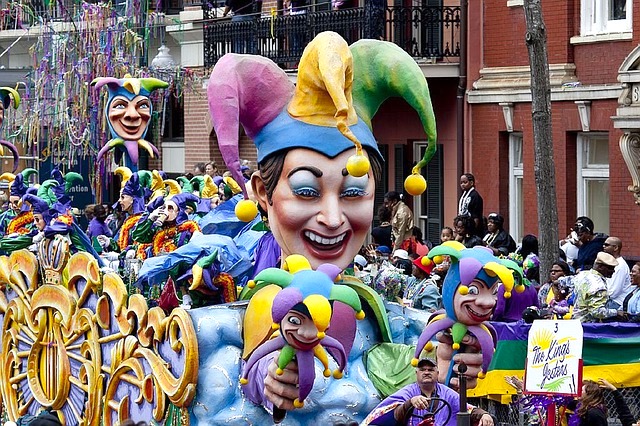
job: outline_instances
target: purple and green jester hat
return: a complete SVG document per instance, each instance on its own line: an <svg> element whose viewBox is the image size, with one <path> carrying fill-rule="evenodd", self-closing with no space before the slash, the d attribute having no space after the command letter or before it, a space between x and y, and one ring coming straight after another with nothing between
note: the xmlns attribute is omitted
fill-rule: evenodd
<svg viewBox="0 0 640 426"><path fill-rule="evenodd" d="M435 153L436 145L435 117L426 80L416 61L395 44L376 40L361 40L349 46L341 36L334 32L319 33L307 46L301 58L295 87L284 71L269 59L256 55L226 54L217 63L212 72L207 89L210 113L222 156L234 179L242 188L245 198L236 206L236 214L243 220L252 220L258 212L255 206L249 213L240 215L238 211L248 206L247 194L239 158L239 124L257 147L259 164L272 155L295 148L311 149L332 159L350 148L355 150L346 165L347 172L354 176L363 176L370 171L370 162L363 154L363 147L369 155L383 161L372 132L371 121L382 103L390 97L402 97L418 112L428 139L428 146L424 157L412 172L416 177Z"/></svg>
<svg viewBox="0 0 640 426"><path fill-rule="evenodd" d="M8 87L0 87L0 101L2 108L2 115L0 118L0 130L4 122L5 111L12 105L15 110L19 107L21 100L19 93L15 89ZM19 154L15 146L10 142L0 139L0 155L4 155L4 149L6 148L12 155L14 160L13 163L12 173L15 173L18 167L19 161Z"/></svg>
<svg viewBox="0 0 640 426"><path fill-rule="evenodd" d="M490 290L499 279L505 288L504 297L509 299L514 286L514 276L512 270L503 264L502 260L494 256L489 248L479 246L469 249L465 248L460 242L450 241L432 249L426 256L437 264L442 262L443 256L449 256L451 260L451 265L443 282L442 295L444 311L433 317L418 339L412 365L416 367L423 349L428 351L432 350L433 346L430 340L440 331L451 330L453 342L452 349L458 351L465 335L470 332L477 338L482 350L483 359L481 372L478 377L482 378L488 369L495 347L494 341L495 331L487 322L492 312L488 316L484 313L473 311L469 304L465 304L461 307L469 312L464 322L459 319L460 312L455 309L454 300L458 295L463 296L478 294L478 288L476 282ZM451 375L451 367L449 373L448 381Z"/></svg>
<svg viewBox="0 0 640 426"><path fill-rule="evenodd" d="M51 208L57 201L57 200L51 188L56 186L57 182L54 180L48 180L39 186L37 195L30 194L26 194L22 197L23 205L30 205L32 213L36 213L41 214L44 222L48 225L51 221L59 212Z"/></svg>
<svg viewBox="0 0 640 426"><path fill-rule="evenodd" d="M68 209L71 208L71 199L68 195L71 188L75 185L83 182L83 177L79 173L73 172L67 172L64 176L57 164L51 171L50 177L59 184L51 187L59 203Z"/></svg>
<svg viewBox="0 0 640 426"><path fill-rule="evenodd" d="M30 176L38 173L36 169L30 168L26 168L21 172L15 175L11 173L7 172L3 173L0 177L0 181L4 180L10 182L10 196L17 196L21 198L26 194L29 189L29 185L28 181Z"/></svg>
<svg viewBox="0 0 640 426"><path fill-rule="evenodd" d="M296 311L312 320L317 330L317 339L311 342L303 343L282 332L274 338L265 342L255 350L246 362L240 384L247 385L249 372L259 360L276 350L281 350L277 360L278 368L275 373L281 376L285 367L296 357L299 375L299 398L294 401L294 406L300 409L304 405L303 401L311 392L315 378L314 356L323 363L325 377L331 376L326 348L330 349L338 364L338 369L333 372L333 378L341 379L347 363L347 354L343 345L340 341L326 334L332 317L332 301L340 301L354 309L356 319L363 319L364 315L359 297L355 290L348 286L336 284L341 271L337 266L330 264L320 265L316 271L312 270L308 260L299 254L286 257L284 264L289 265L289 271L276 268L269 268L262 271L248 285L253 286L265 283L274 284L282 288L274 298L271 310L274 330L279 330L289 311Z"/></svg>
<svg viewBox="0 0 640 426"><path fill-rule="evenodd" d="M144 213L145 209L145 205L143 188L140 184L138 172L134 172L126 182L121 190L121 195L127 195L133 198L132 210L132 214Z"/></svg>
<svg viewBox="0 0 640 426"><path fill-rule="evenodd" d="M165 198L165 205L167 201L171 201L175 203L179 210L179 211L176 217L176 225L180 225L189 219L185 209L189 203L195 212L198 203L200 199L196 196L190 193L180 193L175 195Z"/></svg>
<svg viewBox="0 0 640 426"><path fill-rule="evenodd" d="M155 78L134 78L127 74L121 79L110 77L101 77L94 79L91 83L97 90L106 85L108 90L108 98L105 108L105 113L112 138L100 150L97 157L98 163L107 151L116 148L114 158L116 163L120 162L123 152L126 152L133 165L137 165L139 155L138 150L139 146L146 150L152 159L160 154L156 147L144 139L152 116L152 103L149 97L154 90L167 88L170 84Z"/></svg>

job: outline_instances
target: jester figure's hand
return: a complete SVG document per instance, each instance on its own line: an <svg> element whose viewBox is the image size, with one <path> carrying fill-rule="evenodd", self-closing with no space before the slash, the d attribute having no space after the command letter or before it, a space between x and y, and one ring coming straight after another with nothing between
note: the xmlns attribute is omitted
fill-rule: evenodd
<svg viewBox="0 0 640 426"><path fill-rule="evenodd" d="M451 334L441 332L436 336L439 343L437 350L438 370L439 374L438 381L449 386L457 391L459 387L459 381L457 373L457 369L460 362L465 362L468 371L464 374L467 378L467 389L474 388L477 384L477 378L482 369L482 364L483 358L478 340L473 336L468 334L463 338L461 347L454 356L452 346L453 342ZM453 369L454 373L449 384L444 383L449 370L449 366L452 356L455 363Z"/></svg>
<svg viewBox="0 0 640 426"><path fill-rule="evenodd" d="M269 366L267 375L264 381L264 393L267 399L272 402L274 406L285 410L294 410L293 401L299 397L299 391L297 387L298 381L298 367L295 361L290 362L284 369L282 375L277 375L276 372L278 366L276 362L279 356L277 352L273 360Z"/></svg>

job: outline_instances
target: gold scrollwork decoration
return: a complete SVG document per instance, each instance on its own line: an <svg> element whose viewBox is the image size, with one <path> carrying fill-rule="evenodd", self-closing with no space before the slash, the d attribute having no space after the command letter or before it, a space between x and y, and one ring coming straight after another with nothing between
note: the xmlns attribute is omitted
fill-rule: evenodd
<svg viewBox="0 0 640 426"><path fill-rule="evenodd" d="M8 256L0 256L0 315L3 331L0 344L0 389L8 417L14 421L26 414L35 414L43 405L57 410L63 424L92 426L117 424L133 413L147 413L145 420L163 421L170 403L182 409L187 408L195 396L198 362L198 347L194 328L188 313L178 307L168 317L161 308L155 307L150 309L142 295L128 296L125 285L116 273L101 273L96 259L81 251L69 256L68 239L55 238L40 244L38 256L26 250L17 251Z"/></svg>

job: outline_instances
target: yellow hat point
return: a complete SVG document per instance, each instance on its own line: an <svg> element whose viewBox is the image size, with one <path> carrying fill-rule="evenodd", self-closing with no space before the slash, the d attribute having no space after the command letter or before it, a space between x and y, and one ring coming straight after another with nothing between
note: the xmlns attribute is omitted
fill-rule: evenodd
<svg viewBox="0 0 640 426"><path fill-rule="evenodd" d="M332 373L331 374L331 370L327 368L323 372L324 377L330 377Z"/></svg>
<svg viewBox="0 0 640 426"><path fill-rule="evenodd" d="M511 297L511 292L507 291L505 291L504 294L504 298L507 299Z"/></svg>
<svg viewBox="0 0 640 426"><path fill-rule="evenodd" d="M458 343L454 343L453 342L452 347L455 350L459 350L460 348L460 344Z"/></svg>
<svg viewBox="0 0 640 426"><path fill-rule="evenodd" d="M317 335L318 339L324 339L326 335L326 333L324 332L318 332Z"/></svg>
<svg viewBox="0 0 640 426"><path fill-rule="evenodd" d="M249 381L245 378L241 378L240 380L240 384L242 385L246 385L248 382Z"/></svg>
<svg viewBox="0 0 640 426"><path fill-rule="evenodd" d="M481 379L485 378L486 376L486 374L485 373L481 371L481 372L478 373L478 378Z"/></svg>
<svg viewBox="0 0 640 426"><path fill-rule="evenodd" d="M362 311L357 312L355 316L356 319L359 320L363 320L365 318L365 314L364 311L360 310Z"/></svg>
<svg viewBox="0 0 640 426"><path fill-rule="evenodd" d="M369 172L370 168L370 163L369 159L365 156L359 153L350 156L347 161L346 168L349 175L356 177L361 177L365 175Z"/></svg>
<svg viewBox="0 0 640 426"><path fill-rule="evenodd" d="M251 289L255 287L256 285L256 284L254 280L250 280L247 282L247 286Z"/></svg>
<svg viewBox="0 0 640 426"><path fill-rule="evenodd" d="M517 293L523 293L525 290L525 286L521 284L520 284L516 286L515 289Z"/></svg>
<svg viewBox="0 0 640 426"><path fill-rule="evenodd" d="M304 402L300 401L296 398L293 403L294 407L296 408L300 408L304 407Z"/></svg>
<svg viewBox="0 0 640 426"><path fill-rule="evenodd" d="M235 214L238 219L244 222L249 222L254 219L258 215L258 211L256 203L250 200L241 200L235 207Z"/></svg>
<svg viewBox="0 0 640 426"><path fill-rule="evenodd" d="M338 274L335 279L334 282L338 282L342 280L342 274Z"/></svg>
<svg viewBox="0 0 640 426"><path fill-rule="evenodd" d="M432 342L430 341L425 345L424 350L428 351L426 352L431 352L433 350L434 346Z"/></svg>
<svg viewBox="0 0 640 426"><path fill-rule="evenodd" d="M432 260L425 256L423 256L421 260L422 265L426 267L430 266L433 262L434 263Z"/></svg>
<svg viewBox="0 0 640 426"><path fill-rule="evenodd" d="M339 379L343 378L344 375L342 371L338 370L334 370L333 375L333 376L335 379Z"/></svg>
<svg viewBox="0 0 640 426"><path fill-rule="evenodd" d="M272 330L274 330L274 331L279 329L280 327L278 323L272 323L272 327L271 325Z"/></svg>
<svg viewBox="0 0 640 426"><path fill-rule="evenodd" d="M419 362L420 361L416 358L414 358L411 360L411 364L413 367L417 367L417 366Z"/></svg>
<svg viewBox="0 0 640 426"><path fill-rule="evenodd" d="M445 258L441 255L437 255L433 257L433 260L435 264L439 264L443 263L444 259Z"/></svg>
<svg viewBox="0 0 640 426"><path fill-rule="evenodd" d="M425 191L427 187L427 183L425 179L422 175L418 174L411 174L405 179L404 183L404 187L407 192L408 193L413 196L417 196L421 195Z"/></svg>
<svg viewBox="0 0 640 426"><path fill-rule="evenodd" d="M278 375L282 375L283 373L283 369L279 368L276 369L276 374Z"/></svg>
<svg viewBox="0 0 640 426"><path fill-rule="evenodd" d="M469 288L467 286L463 285L461 285L458 290L458 293L462 295L467 295L469 292Z"/></svg>

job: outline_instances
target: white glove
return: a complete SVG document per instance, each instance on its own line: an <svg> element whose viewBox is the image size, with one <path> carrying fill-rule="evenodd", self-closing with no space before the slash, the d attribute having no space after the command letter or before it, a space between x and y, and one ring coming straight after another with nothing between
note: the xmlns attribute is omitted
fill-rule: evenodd
<svg viewBox="0 0 640 426"><path fill-rule="evenodd" d="M98 235L96 238L98 242L103 249L106 249L110 244L110 239L104 235Z"/></svg>
<svg viewBox="0 0 640 426"><path fill-rule="evenodd" d="M127 251L126 255L126 259L134 259L136 254L135 250L131 249Z"/></svg>
<svg viewBox="0 0 640 426"><path fill-rule="evenodd" d="M32 245L28 246L28 250L33 253L36 253L37 255L38 249L38 244L30 244Z"/></svg>
<svg viewBox="0 0 640 426"><path fill-rule="evenodd" d="M164 206L162 206L157 208L150 213L148 217L149 220L154 221L160 216L160 214L164 213Z"/></svg>
<svg viewBox="0 0 640 426"><path fill-rule="evenodd" d="M102 256L108 260L109 262L113 262L118 260L119 256L120 255L116 252L107 252L102 254Z"/></svg>
<svg viewBox="0 0 640 426"><path fill-rule="evenodd" d="M35 245L44 239L44 233L40 231L32 238L32 241Z"/></svg>

